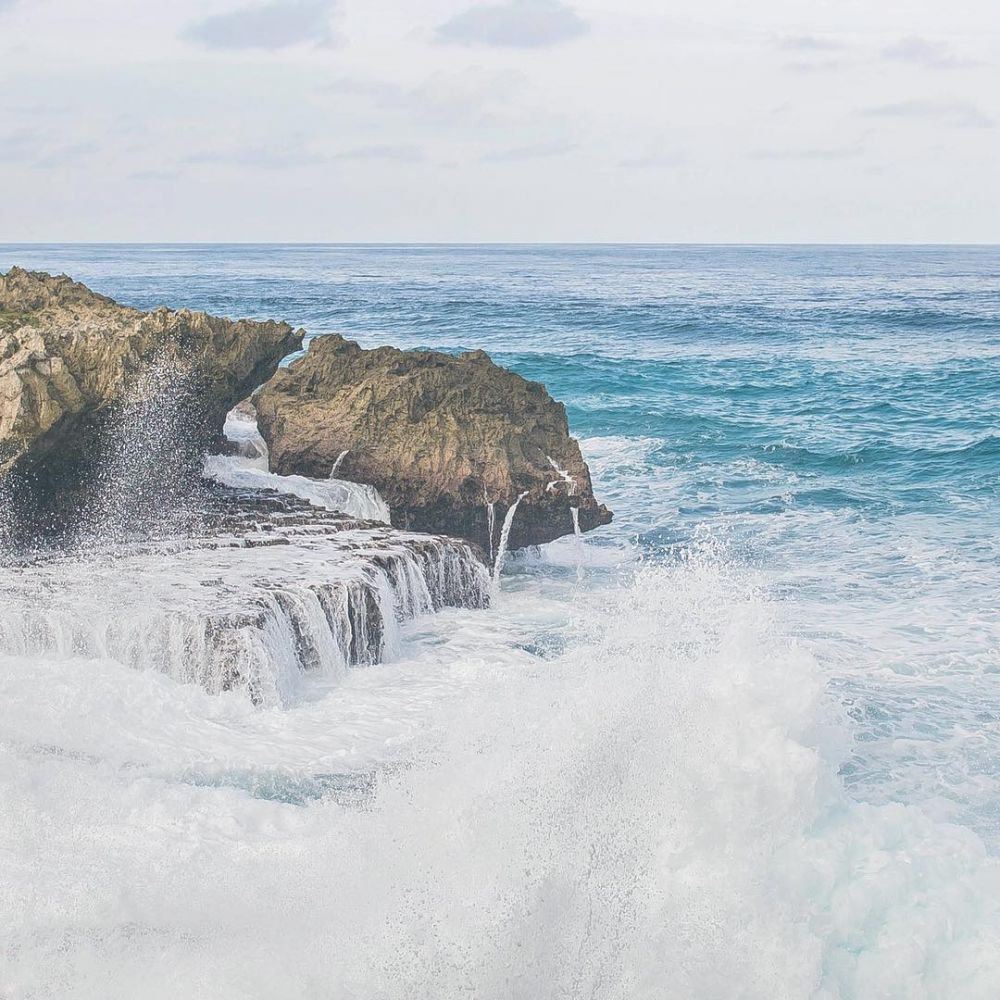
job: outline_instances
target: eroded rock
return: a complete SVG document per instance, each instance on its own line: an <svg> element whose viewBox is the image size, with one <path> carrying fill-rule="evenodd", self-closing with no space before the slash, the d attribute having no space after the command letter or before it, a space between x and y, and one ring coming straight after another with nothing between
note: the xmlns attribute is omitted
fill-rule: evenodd
<svg viewBox="0 0 1000 1000"><path fill-rule="evenodd" d="M301 345L302 335L285 323L222 319L200 312L162 308L147 313L117 303L68 278L14 268L0 278L0 479L14 477L19 500L31 492L46 503L84 488L108 442L108 427L127 417L156 422L158 407L170 409L163 430L177 439L165 443L164 454L172 459L167 478L195 472L203 449L221 438L226 412L273 374L281 359Z"/></svg>
<svg viewBox="0 0 1000 1000"><path fill-rule="evenodd" d="M612 514L594 498L589 471L577 443L569 434L565 409L542 386L494 364L485 352L477 351L455 356L429 351L403 351L390 347L368 350L335 335L314 339L305 355L277 373L254 398L260 430L268 445L272 472L326 478L336 464L338 477L375 486L391 508L394 526L416 530L449 534L477 542L487 553L496 549L505 512L524 494L510 532L509 548L543 543L574 531L574 509L582 532L610 522Z"/></svg>

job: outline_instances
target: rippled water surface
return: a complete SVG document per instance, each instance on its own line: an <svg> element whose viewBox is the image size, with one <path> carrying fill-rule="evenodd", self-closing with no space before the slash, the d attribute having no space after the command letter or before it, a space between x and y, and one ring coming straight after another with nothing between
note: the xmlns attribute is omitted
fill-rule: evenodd
<svg viewBox="0 0 1000 1000"><path fill-rule="evenodd" d="M615 524L587 537L582 552L568 539L509 562L501 602L489 612L447 611L407 626L398 660L308 689L299 704L268 711L107 661L9 659L0 672L0 856L12 859L0 895L0 922L17 929L4 955L14 997L180 996L201 997L996 997L1000 991L1000 248L452 247L0 247L0 263L64 272L127 304L187 306L235 316L285 319L315 334L338 331L363 343L485 350L562 399Z"/></svg>

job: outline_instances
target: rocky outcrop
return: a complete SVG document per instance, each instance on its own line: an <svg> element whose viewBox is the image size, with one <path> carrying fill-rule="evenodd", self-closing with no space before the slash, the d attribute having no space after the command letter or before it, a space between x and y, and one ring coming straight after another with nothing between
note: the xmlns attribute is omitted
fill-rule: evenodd
<svg viewBox="0 0 1000 1000"><path fill-rule="evenodd" d="M221 437L227 411L273 374L282 358L301 345L301 335L285 323L226 320L198 312L160 308L147 313L118 304L72 280L14 268L0 278L0 477L17 476L22 494L33 486L45 500L72 490L94 471L87 467L106 444L107 428L130 409L152 419L158 406L170 407L169 431L177 440L171 454L188 456L193 467L205 447ZM184 470L175 464L170 475L182 475Z"/></svg>
<svg viewBox="0 0 1000 1000"><path fill-rule="evenodd" d="M583 532L610 522L612 514L594 498L589 471L576 441L569 436L566 410L539 385L494 364L482 350L455 356L434 352L382 348L370 351L333 334L313 340L307 353L272 378L255 397L260 429L268 445L272 472L325 478L336 464L338 477L375 486L391 508L394 526L461 537L478 543L487 553L496 549L505 512L522 496L510 533L509 548L543 543L574 531L574 518Z"/></svg>

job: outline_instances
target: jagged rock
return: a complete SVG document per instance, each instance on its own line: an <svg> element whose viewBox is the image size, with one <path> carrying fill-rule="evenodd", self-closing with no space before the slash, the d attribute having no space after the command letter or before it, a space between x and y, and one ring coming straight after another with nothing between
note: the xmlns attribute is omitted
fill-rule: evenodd
<svg viewBox="0 0 1000 1000"><path fill-rule="evenodd" d="M0 479L15 474L22 494L33 486L45 500L77 488L90 474L108 425L130 405L145 403L147 415L158 405L172 406L171 430L178 438L176 451L190 457L193 466L206 445L221 438L226 412L273 374L282 358L301 346L301 335L285 323L222 319L198 312L160 308L148 313L118 304L67 278L13 268L0 278Z"/></svg>
<svg viewBox="0 0 1000 1000"><path fill-rule="evenodd" d="M495 550L505 512L524 493L509 535L509 548L540 544L573 532L573 507L584 531L609 523L613 514L594 498L589 471L576 441L569 436L565 407L551 398L544 387L494 364L484 351L453 356L430 351L403 351L390 347L368 350L333 334L312 340L308 352L273 377L254 398L260 429L268 445L272 472L326 478L336 462L338 477L375 486L391 508L394 526L447 534L477 542L485 551ZM488 505L495 504L492 534Z"/></svg>

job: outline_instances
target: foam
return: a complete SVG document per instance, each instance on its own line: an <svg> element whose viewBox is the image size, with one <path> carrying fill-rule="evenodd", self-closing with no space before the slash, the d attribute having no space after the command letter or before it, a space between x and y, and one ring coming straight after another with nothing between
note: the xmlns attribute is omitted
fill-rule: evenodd
<svg viewBox="0 0 1000 1000"><path fill-rule="evenodd" d="M1000 983L1000 883L997 866L971 831L932 822L918 808L853 803L835 776L843 748L838 711L824 695L823 675L807 650L787 639L757 583L707 554L581 591L572 612L559 585L523 577L491 612L447 611L406 630L399 662L352 675L334 691L319 686L286 709L254 710L233 696L213 697L157 674L127 671L108 661L4 661L0 677L1 770L6 791L0 837L9 858L0 909L10 942L0 967L11 996L86 998L377 996L387 998L483 996L633 998L742 996L751 998L992 997ZM558 634L563 647L546 657L527 649L527 639Z"/></svg>

